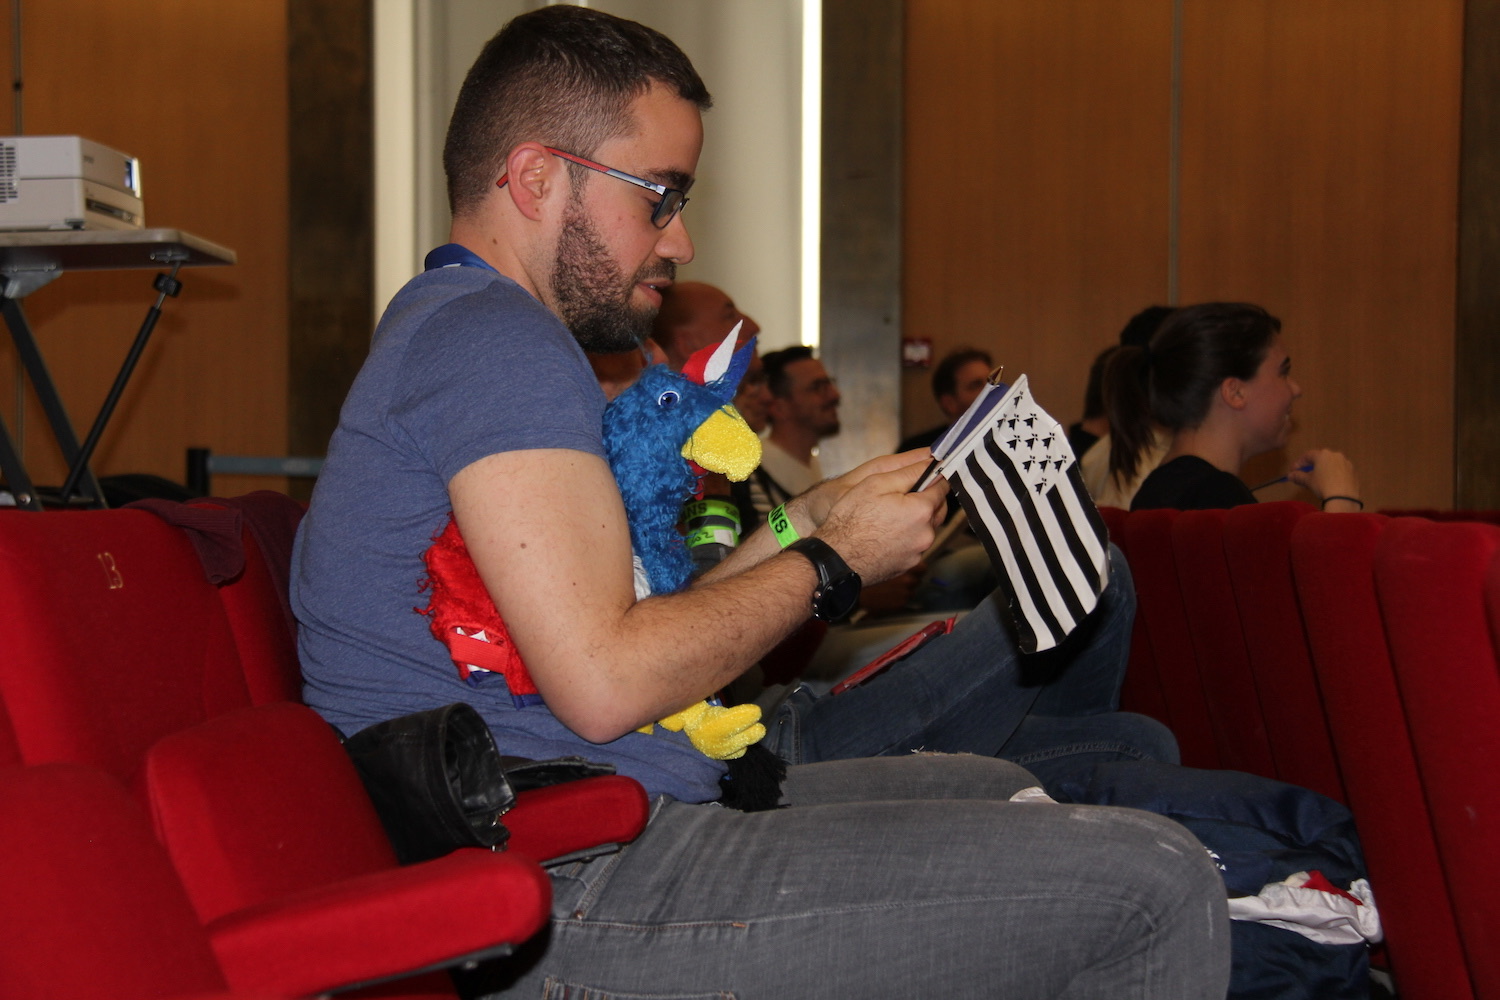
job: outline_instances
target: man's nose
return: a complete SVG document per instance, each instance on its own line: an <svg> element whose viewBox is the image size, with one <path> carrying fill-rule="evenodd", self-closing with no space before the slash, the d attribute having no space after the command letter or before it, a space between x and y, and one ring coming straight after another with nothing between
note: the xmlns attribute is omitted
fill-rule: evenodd
<svg viewBox="0 0 1500 1000"><path fill-rule="evenodd" d="M679 265L685 265L691 262L695 255L695 249L680 211L662 231L654 250L658 256L672 261Z"/></svg>

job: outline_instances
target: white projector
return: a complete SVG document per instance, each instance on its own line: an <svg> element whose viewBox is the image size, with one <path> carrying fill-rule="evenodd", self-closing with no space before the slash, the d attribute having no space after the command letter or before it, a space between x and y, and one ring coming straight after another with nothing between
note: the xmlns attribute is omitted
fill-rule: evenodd
<svg viewBox="0 0 1500 1000"><path fill-rule="evenodd" d="M138 229L143 227L139 166L137 159L78 136L0 136L0 232L21 230Z"/></svg>

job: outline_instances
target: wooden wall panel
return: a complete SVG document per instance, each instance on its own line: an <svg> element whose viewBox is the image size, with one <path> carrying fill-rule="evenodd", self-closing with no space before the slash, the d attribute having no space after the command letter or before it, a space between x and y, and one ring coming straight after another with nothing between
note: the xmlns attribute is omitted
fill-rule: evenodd
<svg viewBox="0 0 1500 1000"><path fill-rule="evenodd" d="M1457 331L1455 349L1456 507L1500 509L1500 393L1495 392L1500 380L1500 271L1500 0L1468 0L1465 7L1465 38Z"/></svg>
<svg viewBox="0 0 1500 1000"><path fill-rule="evenodd" d="M1182 302L1227 299L1257 301L1282 318L1296 376L1305 389L1289 457L1318 444L1344 450L1357 464L1367 499L1375 506L1450 506L1453 498L1453 349L1462 14L1462 0L1384 0L1378 3L1319 0L1185 0L1183 23L1180 276ZM1268 456L1246 474L1251 480L1275 475L1288 456Z"/></svg>
<svg viewBox="0 0 1500 1000"><path fill-rule="evenodd" d="M1011 375L1027 372L1042 404L1065 423L1078 417L1089 363L1133 313L1167 295L1172 0L907 0L903 298L905 335L932 338L936 357L963 343L988 348ZM926 371L905 374L903 427L909 432L940 422Z"/></svg>
<svg viewBox="0 0 1500 1000"><path fill-rule="evenodd" d="M23 4L24 129L27 134L81 134L141 158L146 225L180 228L238 251L236 267L183 270L183 295L167 303L151 344L95 458L96 473L147 472L181 480L186 447L201 444L228 454L285 454L287 433L287 145L286 0L130 0L29 0ZM81 438L86 432L153 297L151 271L66 274L24 302ZM33 404L27 416L26 457L36 481L57 484L62 479L62 464ZM222 477L214 483L218 493L284 485L283 481ZM0 407L13 420L11 379L5 378ZM9 45L0 54L9 69Z"/></svg>

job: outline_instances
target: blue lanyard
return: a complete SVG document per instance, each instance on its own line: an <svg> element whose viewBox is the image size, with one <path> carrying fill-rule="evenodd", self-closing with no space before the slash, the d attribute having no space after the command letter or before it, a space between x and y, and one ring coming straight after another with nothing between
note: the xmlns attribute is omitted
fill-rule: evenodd
<svg viewBox="0 0 1500 1000"><path fill-rule="evenodd" d="M458 266L477 267L498 272L492 265L467 248L455 243L450 243L435 248L424 258L424 268L428 270Z"/></svg>

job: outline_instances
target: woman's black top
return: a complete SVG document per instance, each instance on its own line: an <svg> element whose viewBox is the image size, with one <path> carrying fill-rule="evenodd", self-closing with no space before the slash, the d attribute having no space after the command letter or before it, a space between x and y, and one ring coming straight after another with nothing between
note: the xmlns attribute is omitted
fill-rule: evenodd
<svg viewBox="0 0 1500 1000"><path fill-rule="evenodd" d="M1214 466L1198 456L1184 455L1159 466L1146 477L1131 503L1131 510L1166 508L1182 510L1201 509L1225 509L1256 502L1256 498L1239 478Z"/></svg>

